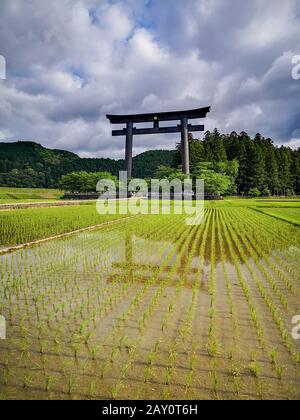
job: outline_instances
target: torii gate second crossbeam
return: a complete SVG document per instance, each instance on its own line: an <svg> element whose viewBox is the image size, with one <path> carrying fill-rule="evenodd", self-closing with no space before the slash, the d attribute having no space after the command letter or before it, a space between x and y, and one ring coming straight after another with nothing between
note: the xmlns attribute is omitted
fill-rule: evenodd
<svg viewBox="0 0 300 420"><path fill-rule="evenodd" d="M189 124L189 120L196 119L206 118L208 112L210 112L210 107L205 107L192 110L182 111L128 115L106 115L111 124L126 124L126 128L112 131L112 136L126 136L126 146L125 161L128 178L132 177L133 142L133 136L136 135L158 134L175 133L181 133L182 149L182 161L183 173L187 175L190 173L189 156L189 146L188 133L191 132L204 131L204 125L195 125ZM160 127L160 122L174 121L178 119L181 123L177 126L165 127ZM138 128L134 127L134 123L149 123L149 122L153 123L153 128Z"/></svg>

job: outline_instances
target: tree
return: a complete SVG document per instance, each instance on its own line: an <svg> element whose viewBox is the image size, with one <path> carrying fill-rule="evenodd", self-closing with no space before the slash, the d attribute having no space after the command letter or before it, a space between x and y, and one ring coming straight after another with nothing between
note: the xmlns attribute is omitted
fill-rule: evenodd
<svg viewBox="0 0 300 420"><path fill-rule="evenodd" d="M190 132L189 135L189 145L190 163L190 167L192 171L196 167L198 163L205 160L205 150L203 144L200 140L196 139L194 139L192 134ZM174 160L173 165L176 169L177 168L182 165L182 146L181 142L176 145L176 150L174 156Z"/></svg>
<svg viewBox="0 0 300 420"><path fill-rule="evenodd" d="M293 153L293 158L291 170L292 174L292 178L293 188L296 193L296 194L300 194L300 149L299 149Z"/></svg>
<svg viewBox="0 0 300 420"><path fill-rule="evenodd" d="M261 194L262 196L266 197L270 197L272 195L270 190L266 187L267 188L264 188Z"/></svg>
<svg viewBox="0 0 300 420"><path fill-rule="evenodd" d="M178 180L183 181L188 177L180 170L165 166L159 166L155 173L155 179L161 180L164 179L171 181L175 179L180 179Z"/></svg>
<svg viewBox="0 0 300 420"><path fill-rule="evenodd" d="M266 178L266 188L268 188L271 193L275 195L278 194L279 188L280 186L278 170L278 165L275 154L273 142L269 139L268 138L267 143L265 157Z"/></svg>
<svg viewBox="0 0 300 420"><path fill-rule="evenodd" d="M262 150L260 146L256 142L252 142L248 144L247 153L247 162L246 167L247 185L248 189L256 188L260 190L264 187L265 183L265 164L264 155Z"/></svg>
<svg viewBox="0 0 300 420"><path fill-rule="evenodd" d="M280 180L279 184L280 194L285 195L286 195L293 190L293 185L291 169L292 169L292 153L291 149L282 146L278 149L277 150L277 157L279 172L279 180Z"/></svg>
<svg viewBox="0 0 300 420"><path fill-rule="evenodd" d="M203 142L206 154L205 157L207 161L218 162L226 162L227 160L227 156L223 141L225 137L221 135L217 129L216 129L211 133L208 131L206 132L205 137Z"/></svg>
<svg viewBox="0 0 300 420"><path fill-rule="evenodd" d="M73 193L81 193L96 192L96 188L98 181L104 179L108 179L112 180L117 184L118 180L117 177L112 176L110 173L106 172L89 173L85 172L74 172L67 175L63 176L60 183L60 187L63 191L67 191Z"/></svg>
<svg viewBox="0 0 300 420"><path fill-rule="evenodd" d="M259 189L255 187L256 188L251 188L248 193L249 196L255 198L253 197L257 197L261 196L261 193Z"/></svg>
<svg viewBox="0 0 300 420"><path fill-rule="evenodd" d="M230 177L233 183L235 183L236 180L239 173L239 161L236 159L227 162L226 174Z"/></svg>
<svg viewBox="0 0 300 420"><path fill-rule="evenodd" d="M215 195L220 196L228 193L232 184L230 177L221 173L215 172L212 168L212 164L208 163L203 163L196 168L193 174L194 179L200 179L204 180L205 192L207 194Z"/></svg>
<svg viewBox="0 0 300 420"><path fill-rule="evenodd" d="M229 194L236 194L237 192L236 180L238 176L239 170L239 161L236 159L233 160L228 162L227 161L226 174L230 179L231 181L231 185L229 190Z"/></svg>
<svg viewBox="0 0 300 420"><path fill-rule="evenodd" d="M236 149L236 155L232 154L230 158L236 158L239 163L239 173L236 182L238 193L242 195L246 193L248 188L248 172L247 174L248 167L247 152L249 145L251 141L250 137L245 132L241 132L238 138L238 145Z"/></svg>

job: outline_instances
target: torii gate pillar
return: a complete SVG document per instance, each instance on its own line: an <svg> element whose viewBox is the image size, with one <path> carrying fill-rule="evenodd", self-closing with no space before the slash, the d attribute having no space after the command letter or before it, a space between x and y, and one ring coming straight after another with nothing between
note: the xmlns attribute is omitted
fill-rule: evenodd
<svg viewBox="0 0 300 420"><path fill-rule="evenodd" d="M133 122L127 122L126 135L126 142L125 159L125 163L128 179L132 179L132 169L133 149Z"/></svg>
<svg viewBox="0 0 300 420"><path fill-rule="evenodd" d="M189 175L190 173L189 149L189 145L188 126L188 122L187 118L183 118L181 121L181 133L182 153L182 170L185 175Z"/></svg>

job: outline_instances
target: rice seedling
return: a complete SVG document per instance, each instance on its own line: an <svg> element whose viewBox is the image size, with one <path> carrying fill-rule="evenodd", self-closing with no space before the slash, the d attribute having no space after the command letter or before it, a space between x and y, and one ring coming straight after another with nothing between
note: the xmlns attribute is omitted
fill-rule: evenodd
<svg viewBox="0 0 300 420"><path fill-rule="evenodd" d="M121 380L119 380L115 385L112 390L111 393L112 398L115 400L117 399L120 392L123 386L123 381Z"/></svg>
<svg viewBox="0 0 300 420"><path fill-rule="evenodd" d="M240 378L242 374L240 366L235 365L237 364L232 364L231 369L231 375L232 375L234 379L239 378Z"/></svg>
<svg viewBox="0 0 300 420"><path fill-rule="evenodd" d="M161 399L164 400L169 400L170 398L170 394L168 388L169 387L165 387L162 394Z"/></svg>
<svg viewBox="0 0 300 420"><path fill-rule="evenodd" d="M278 351L274 349L270 352L270 359L272 364L275 365L276 365L278 356Z"/></svg>
<svg viewBox="0 0 300 420"><path fill-rule="evenodd" d="M250 372L255 378L259 378L261 374L261 372L262 370L260 365L256 362L252 362L249 367Z"/></svg>
<svg viewBox="0 0 300 420"><path fill-rule="evenodd" d="M109 368L110 364L108 361L106 361L102 363L100 367L100 375L101 379L103 379L105 374Z"/></svg>
<svg viewBox="0 0 300 420"><path fill-rule="evenodd" d="M280 366L276 365L276 373L279 380L282 380L285 370L286 369L282 366Z"/></svg>
<svg viewBox="0 0 300 420"><path fill-rule="evenodd" d="M217 374L215 373L214 372L212 380L213 382L213 390L216 397L218 396L218 392L220 387L220 382Z"/></svg>
<svg viewBox="0 0 300 420"><path fill-rule="evenodd" d="M8 385L14 374L14 371L8 367L6 367L3 374L3 383L4 385Z"/></svg>
<svg viewBox="0 0 300 420"><path fill-rule="evenodd" d="M67 387L68 393L70 395L72 395L76 389L77 384L76 379L73 375L70 375L67 382L68 389Z"/></svg>
<svg viewBox="0 0 300 420"><path fill-rule="evenodd" d="M188 393L191 388L193 384L194 374L193 370L192 370L187 374L186 378L185 387L185 392Z"/></svg>
<svg viewBox="0 0 300 420"><path fill-rule="evenodd" d="M151 378L153 375L153 370L151 366L147 366L144 372L144 383L148 383Z"/></svg>
<svg viewBox="0 0 300 420"><path fill-rule="evenodd" d="M96 398L98 390L98 383L97 379L91 381L89 391L91 399L92 398Z"/></svg>
<svg viewBox="0 0 300 420"><path fill-rule="evenodd" d="M97 360L96 359L99 352L99 347L95 346L93 346L90 350L92 357L93 360Z"/></svg>
<svg viewBox="0 0 300 420"><path fill-rule="evenodd" d="M23 387L26 388L30 388L32 386L33 382L33 377L31 373L26 373L23 378Z"/></svg>
<svg viewBox="0 0 300 420"><path fill-rule="evenodd" d="M53 376L49 375L47 375L45 383L45 386L46 392L50 392L55 381L55 378Z"/></svg>

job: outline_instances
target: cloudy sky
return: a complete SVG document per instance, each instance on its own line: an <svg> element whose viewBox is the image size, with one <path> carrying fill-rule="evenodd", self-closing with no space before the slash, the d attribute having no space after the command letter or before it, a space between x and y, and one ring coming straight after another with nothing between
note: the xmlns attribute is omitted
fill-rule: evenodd
<svg viewBox="0 0 300 420"><path fill-rule="evenodd" d="M0 0L0 52L7 60L7 80L0 80L0 139L5 141L34 140L48 147L70 150L84 156L123 157L123 138L112 138L105 113L145 112L183 109L211 105L212 109L206 124L207 129L218 128L224 132L245 130L251 134L258 132L280 144L288 144L294 147L300 147L300 81L291 77L293 56L300 55L300 0L294 0L80 0ZM154 148L173 148L177 138L173 135L135 137L135 153Z"/></svg>

